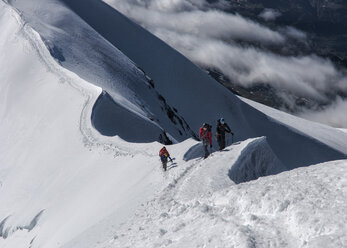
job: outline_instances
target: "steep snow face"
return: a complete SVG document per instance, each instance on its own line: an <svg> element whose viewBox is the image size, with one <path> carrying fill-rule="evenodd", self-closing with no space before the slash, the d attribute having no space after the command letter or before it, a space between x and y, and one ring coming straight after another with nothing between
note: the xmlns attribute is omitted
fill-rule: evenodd
<svg viewBox="0 0 347 248"><path fill-rule="evenodd" d="M270 117L275 121L280 123L285 126L296 131L310 136L324 143L337 150L347 154L347 146L344 144L347 139L347 134L346 129L338 129L328 126L306 120L269 107L258 103L248 99L240 98L246 103L264 113Z"/></svg>
<svg viewBox="0 0 347 248"><path fill-rule="evenodd" d="M115 113L120 116L123 111L118 111L120 106L124 107L148 121L152 121L162 129L166 130L170 136L179 141L191 136L196 136L199 126L204 122L214 124L216 120L222 116L228 121L236 135L236 140L244 140L251 137L265 136L269 145L281 162L289 169L312 164L346 157L346 153L335 150L323 143L276 122L241 101L223 87L209 77L180 54L142 28L130 21L118 12L101 1L94 0L76 1L72 0L66 1L43 0L37 1L33 4L26 0L19 0L11 3L22 12L26 20L38 30L52 51L52 47L58 47L64 55L65 61L61 61L62 65L74 71L83 78L106 89L115 103L106 106L110 111L104 111L98 108L100 115L95 115L106 120L101 122L108 126L118 125L117 120L122 119L117 117L113 123L108 125L109 118L104 115ZM139 78L137 66L142 68L141 80L131 80L126 77ZM124 66L133 63L123 55L127 56L137 64L123 71ZM93 80L92 75L95 69L98 80ZM153 140L159 140L158 133L156 133ZM113 64L117 70L108 70L104 68L113 68ZM147 126L152 130L153 125L142 125ZM121 130L116 128L113 134ZM111 80L114 75L118 80ZM125 119L123 126L128 125ZM120 137L128 137L119 133ZM91 58L86 60L86 54ZM60 3L64 2L68 8ZM58 10L52 7L57 5ZM132 140L137 140L135 135ZM127 118L132 119L131 114Z"/></svg>
<svg viewBox="0 0 347 248"><path fill-rule="evenodd" d="M103 135L118 135L124 139L135 142L145 142L160 141L160 136L164 137L163 128L171 135L171 141L181 141L187 138L196 136L175 107L168 104L163 96L157 92L152 80L135 64L120 51L106 40L59 1L51 0L43 0L35 1L19 0L9 2L21 11L24 20L37 30L53 57L66 68L76 73L82 78L95 85L99 86L110 95L112 100L105 106L95 108L94 119L95 126ZM148 135L131 135L131 130L124 130L120 133L117 125L129 126L128 119L132 119L132 126L142 126L142 132ZM117 116L116 121L110 120L109 115ZM107 98L97 103L104 103L111 100ZM101 98L106 96L101 94Z"/></svg>

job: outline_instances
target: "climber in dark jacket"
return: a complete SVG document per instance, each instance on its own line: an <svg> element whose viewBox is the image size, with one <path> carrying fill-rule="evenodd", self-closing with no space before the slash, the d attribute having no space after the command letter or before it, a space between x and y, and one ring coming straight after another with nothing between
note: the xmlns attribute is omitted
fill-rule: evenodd
<svg viewBox="0 0 347 248"><path fill-rule="evenodd" d="M222 118L217 121L216 134L216 138L219 146L219 150L223 150L224 149L226 145L225 138L225 133L231 133L233 136L234 134L231 130L227 123L225 123L224 118Z"/></svg>

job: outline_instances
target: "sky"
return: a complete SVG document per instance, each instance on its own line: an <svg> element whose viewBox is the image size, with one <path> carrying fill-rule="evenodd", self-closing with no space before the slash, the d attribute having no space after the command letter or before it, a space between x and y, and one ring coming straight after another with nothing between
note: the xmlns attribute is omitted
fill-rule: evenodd
<svg viewBox="0 0 347 248"><path fill-rule="evenodd" d="M104 0L109 4L153 33L186 56L195 63L204 67L219 70L234 83L247 87L255 85L260 82L271 85L274 89L283 92L278 95L288 107L294 107L295 103L292 96L297 96L330 105L322 111L302 109L300 116L338 127L347 127L347 120L338 117L344 113L340 111L347 102L335 96L337 91L347 92L347 74L337 69L331 61L313 54L304 56L284 56L250 45L257 44L268 46L282 47L290 46L290 42L294 39L304 44L308 42L306 33L293 27L288 26L278 27L276 31L237 14L233 14L222 11L227 7L225 1L214 1L210 3L204 0ZM273 20L281 15L280 11L272 9L264 9L259 16L267 21ZM241 45L235 41L244 41L248 45ZM330 115L326 114L327 109L334 109ZM286 92L291 94L282 94Z"/></svg>

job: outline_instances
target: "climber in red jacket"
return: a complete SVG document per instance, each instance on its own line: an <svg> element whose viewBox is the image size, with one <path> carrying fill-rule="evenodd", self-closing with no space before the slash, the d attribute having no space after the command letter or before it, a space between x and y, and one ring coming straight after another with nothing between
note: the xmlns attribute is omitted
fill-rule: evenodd
<svg viewBox="0 0 347 248"><path fill-rule="evenodd" d="M166 148L165 145L164 148L163 146L159 152L159 156L160 156L164 171L168 170L167 169L167 165L168 157L172 163L172 160L169 153Z"/></svg>
<svg viewBox="0 0 347 248"><path fill-rule="evenodd" d="M211 130L212 126L206 123L205 122L201 128L200 127L199 134L200 140L202 141L204 150L205 153L204 158L207 158L209 155L208 146L209 144L211 149L212 147L212 137Z"/></svg>

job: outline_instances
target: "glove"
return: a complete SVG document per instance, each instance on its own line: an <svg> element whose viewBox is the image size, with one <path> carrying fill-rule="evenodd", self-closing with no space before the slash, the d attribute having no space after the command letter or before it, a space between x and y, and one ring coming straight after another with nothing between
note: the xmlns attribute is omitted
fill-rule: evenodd
<svg viewBox="0 0 347 248"><path fill-rule="evenodd" d="M212 145L210 145L210 148L212 148Z"/></svg>

